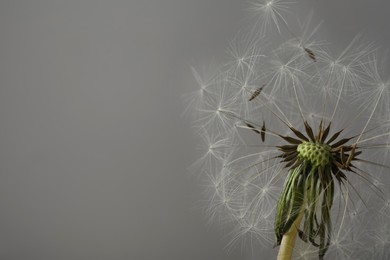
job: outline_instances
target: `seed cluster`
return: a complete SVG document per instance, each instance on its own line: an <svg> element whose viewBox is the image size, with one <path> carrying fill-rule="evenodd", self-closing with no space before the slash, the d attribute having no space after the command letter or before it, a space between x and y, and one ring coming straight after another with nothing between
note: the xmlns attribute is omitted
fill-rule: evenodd
<svg viewBox="0 0 390 260"><path fill-rule="evenodd" d="M298 145L297 149L298 153L298 155L301 159L302 160L306 160L310 162L313 167L324 167L330 163L331 155L330 150L332 149L329 145L321 143L315 142L317 143L309 142L302 142L302 143Z"/></svg>

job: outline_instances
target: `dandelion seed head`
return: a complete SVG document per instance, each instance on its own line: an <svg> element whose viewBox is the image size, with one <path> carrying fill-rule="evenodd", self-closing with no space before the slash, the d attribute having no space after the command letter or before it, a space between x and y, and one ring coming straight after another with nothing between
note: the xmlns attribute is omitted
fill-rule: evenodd
<svg viewBox="0 0 390 260"><path fill-rule="evenodd" d="M332 50L324 46L325 41L320 39L319 25L313 25L313 12L301 22L297 20L299 31L292 28L285 14L289 13L291 3L279 0L255 2L251 7L257 17L254 28L249 29L249 37L241 33L233 39L227 51L228 60L213 70L212 76L202 75L192 68L199 89L191 95L191 109L196 110L194 124L204 143L203 154L195 164L209 177L210 184L207 192L210 202L206 211L210 219L235 225L230 246L236 245L240 239L251 238L262 246L277 245L303 209L304 214L300 229L300 241L294 254L294 259L354 259L376 255L367 245L376 240L380 258L385 255L382 249L389 243L379 231L380 225L369 221L373 212L380 214L383 226L390 226L390 195L387 188L390 184L389 168L390 142L390 82L381 68L377 52L371 43L364 44L361 36L356 37L342 50ZM281 43L270 43L266 36L272 28L280 33ZM367 241L365 235L368 231L374 239Z"/></svg>

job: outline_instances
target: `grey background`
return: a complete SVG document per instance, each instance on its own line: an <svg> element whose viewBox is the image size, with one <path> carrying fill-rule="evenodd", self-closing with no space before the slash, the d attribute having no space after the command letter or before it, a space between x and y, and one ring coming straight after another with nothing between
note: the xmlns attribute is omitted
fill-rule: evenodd
<svg viewBox="0 0 390 260"><path fill-rule="evenodd" d="M1 0L0 6L0 259L96 259L195 259L269 259L260 252L251 253L248 247L239 247L227 254L225 249L227 232L215 226L206 226L206 220L198 208L203 183L196 176L188 174L187 167L198 157L196 147L199 141L190 128L190 119L179 117L185 106L179 98L197 86L191 75L190 66L206 63L213 57L221 59L229 42L244 22L246 2L234 0L212 0L64 1L55 0L17 1ZM324 28L330 43L343 45L358 33L386 48L390 45L389 25L390 3L384 0L366 1L346 0L308 1L299 1L302 15L312 8L319 20L324 20Z"/></svg>

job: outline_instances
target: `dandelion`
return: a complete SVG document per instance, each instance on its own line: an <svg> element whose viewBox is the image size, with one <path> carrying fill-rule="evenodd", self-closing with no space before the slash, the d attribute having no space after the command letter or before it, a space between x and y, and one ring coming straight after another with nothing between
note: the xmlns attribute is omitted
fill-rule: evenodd
<svg viewBox="0 0 390 260"><path fill-rule="evenodd" d="M337 52L327 50L324 41L318 40L319 26L312 26L312 14L302 23L298 22L302 34L296 34L284 14L289 12L290 2L273 1L253 3L252 8L259 16L248 37L236 37L228 52L233 59L214 70L213 77L204 78L193 68L194 76L201 87L190 103L196 112L194 124L205 141L206 151L196 163L210 179L210 205L207 211L209 216L222 222L235 224L230 245L236 244L238 239L248 237L257 241L264 251L279 247L278 259L369 259L388 256L387 248L390 223L390 197L386 190L390 182L389 164L390 144L390 82L383 78L382 68L372 44L362 44L361 36L355 37L346 48ZM273 24L278 34L269 34ZM379 220L375 223L369 220L374 216ZM268 42L281 42L276 45Z"/></svg>

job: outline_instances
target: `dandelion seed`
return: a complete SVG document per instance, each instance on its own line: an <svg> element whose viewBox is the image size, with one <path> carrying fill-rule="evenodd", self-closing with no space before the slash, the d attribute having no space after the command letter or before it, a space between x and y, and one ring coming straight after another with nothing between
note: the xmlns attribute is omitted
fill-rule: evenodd
<svg viewBox="0 0 390 260"><path fill-rule="evenodd" d="M314 62L318 61L316 59L315 53L314 55L314 52L307 48L304 48L305 52L308 54L309 58L313 60Z"/></svg>
<svg viewBox="0 0 390 260"><path fill-rule="evenodd" d="M261 139L264 143L265 139L265 132L266 130L265 125L265 121L263 121L263 125L261 129Z"/></svg>
<svg viewBox="0 0 390 260"><path fill-rule="evenodd" d="M260 87L253 92L249 99L249 101L251 101L261 94L262 89L263 91L264 85L261 87Z"/></svg>

